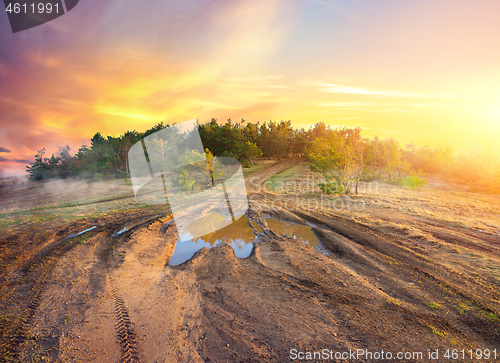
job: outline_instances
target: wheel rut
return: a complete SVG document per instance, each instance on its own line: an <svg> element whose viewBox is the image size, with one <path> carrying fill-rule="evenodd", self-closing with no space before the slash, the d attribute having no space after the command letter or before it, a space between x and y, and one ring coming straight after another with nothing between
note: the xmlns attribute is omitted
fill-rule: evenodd
<svg viewBox="0 0 500 363"><path fill-rule="evenodd" d="M15 358L19 358L24 344L29 337L30 326L32 326L36 312L40 304L42 294L45 288L45 284L56 264L56 259L52 258L51 260L46 262L43 271L40 276L35 282L31 289L33 291L31 298L26 306L26 308L21 314L16 325L12 331L13 333L8 341L7 346L4 352L4 355L11 356Z"/></svg>
<svg viewBox="0 0 500 363"><path fill-rule="evenodd" d="M121 353L120 362L125 363L136 363L140 362L139 355L139 351L137 338L137 334L135 330L124 301L118 294L116 287L111 279L109 282L111 295L114 305L113 314L114 312L115 330L117 335Z"/></svg>

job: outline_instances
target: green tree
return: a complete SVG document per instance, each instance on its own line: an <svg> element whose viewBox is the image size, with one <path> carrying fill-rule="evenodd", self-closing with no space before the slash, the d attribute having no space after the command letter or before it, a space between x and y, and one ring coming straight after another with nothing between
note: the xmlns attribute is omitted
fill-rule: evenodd
<svg viewBox="0 0 500 363"><path fill-rule="evenodd" d="M351 189L351 181L355 180L359 180L363 166L363 156L364 148L360 128L350 129L345 128L337 130L332 130L328 127L321 133L325 135L314 140L308 152L308 157L311 164L311 170L321 172L329 184L334 179L341 186L336 189L341 193L349 194Z"/></svg>
<svg viewBox="0 0 500 363"><path fill-rule="evenodd" d="M32 180L42 180L46 178L47 165L44 160L44 156L46 151L44 147L42 149L38 151L35 157L35 162L31 163L30 165L26 167L29 174L29 179Z"/></svg>

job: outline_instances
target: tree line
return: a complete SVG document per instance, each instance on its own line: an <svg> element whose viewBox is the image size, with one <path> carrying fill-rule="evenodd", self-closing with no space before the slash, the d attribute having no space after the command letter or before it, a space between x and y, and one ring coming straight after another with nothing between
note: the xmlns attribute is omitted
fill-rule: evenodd
<svg viewBox="0 0 500 363"><path fill-rule="evenodd" d="M197 123L203 145L213 157L232 157L237 159L245 166L253 165L255 158L262 157L278 160L289 157L306 157L311 163L311 169L322 172L327 182L322 187L325 192L346 193L357 190L359 181L379 180L416 186L425 182L424 174L439 174L469 184L472 191L500 194L500 161L491 151L477 149L455 156L450 148L418 148L413 144L402 146L394 139L381 140L376 137L372 139L362 137L360 128L333 128L323 123L318 123L306 130L293 128L290 121L271 121L263 123L235 122L228 120L222 124L213 119L209 122L204 124ZM91 138L89 147L84 143L73 156L69 147L60 148L58 152L48 157L43 149L38 152L33 163L26 167L31 180L42 180L52 178L78 178L94 180L100 179L129 177L128 153L131 147L142 139L169 126L160 122L144 132L129 131L117 137L108 136L104 138L99 131Z"/></svg>
<svg viewBox="0 0 500 363"><path fill-rule="evenodd" d="M279 159L290 156L304 157L308 137L308 133L303 130L297 130L292 127L290 121L270 121L266 123L247 123L243 118L240 122L234 123L229 119L223 124L219 124L215 118L205 124L197 124L203 145L215 156L234 157L245 165L253 164L255 158L262 156ZM128 160L127 155L131 147L142 139L169 126L162 122L143 132L129 131L122 135L117 137L108 136L104 138L99 131L90 139L90 146L84 145L71 157L69 145L61 149L50 157L46 156L45 149L40 150L35 157L35 162L26 167L31 180L42 180L52 178L66 178L70 177L87 179L124 177L129 175Z"/></svg>

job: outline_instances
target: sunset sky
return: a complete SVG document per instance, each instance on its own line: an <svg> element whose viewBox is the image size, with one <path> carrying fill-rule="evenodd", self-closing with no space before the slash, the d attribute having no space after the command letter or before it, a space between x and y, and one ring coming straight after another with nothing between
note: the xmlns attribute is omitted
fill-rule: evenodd
<svg viewBox="0 0 500 363"><path fill-rule="evenodd" d="M325 0L179 1L81 0L79 4L67 14L51 22L13 35L4 10L0 15L0 172L3 176L24 173L26 163L44 146L50 154L68 143L74 152L97 132L115 136L129 130L144 131L160 121L171 123L194 119L206 122L213 118L251 121L290 120L295 127L306 127L321 121L334 126L362 127L364 136L394 137L403 144L414 142L419 146L450 146L457 154L478 146L492 149L500 157L500 0Z"/></svg>

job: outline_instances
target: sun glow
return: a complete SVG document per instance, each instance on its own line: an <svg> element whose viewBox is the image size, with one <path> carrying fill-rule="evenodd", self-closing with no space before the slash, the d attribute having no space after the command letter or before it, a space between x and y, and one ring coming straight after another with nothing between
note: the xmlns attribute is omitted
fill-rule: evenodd
<svg viewBox="0 0 500 363"><path fill-rule="evenodd" d="M333 7L324 1L288 2L257 0L253 2L207 2L207 6L189 2L174 12L174 3L151 0L159 7L153 15L138 3L126 0L119 4L112 1L88 7L92 16L75 19L70 25L63 17L49 35L2 38L5 56L0 58L0 146L13 151L10 156L20 160L31 159L44 146L50 154L68 143L75 150L98 131L105 135L116 135L129 130L144 130L159 122L170 123L194 119L206 122L211 119L256 122L291 120L293 125L307 128L318 122L349 127L362 123L365 136L394 137L403 144L413 142L420 146L449 146L458 152L476 146L490 148L500 156L500 144L496 139L500 131L500 48L498 44L500 2L485 0L479 5L456 5L451 1L400 2L396 7L387 1L382 12L360 2L349 2ZM84 35L76 34L72 42L67 42L67 34L72 29L87 29ZM132 27L146 20L148 27Z"/></svg>

